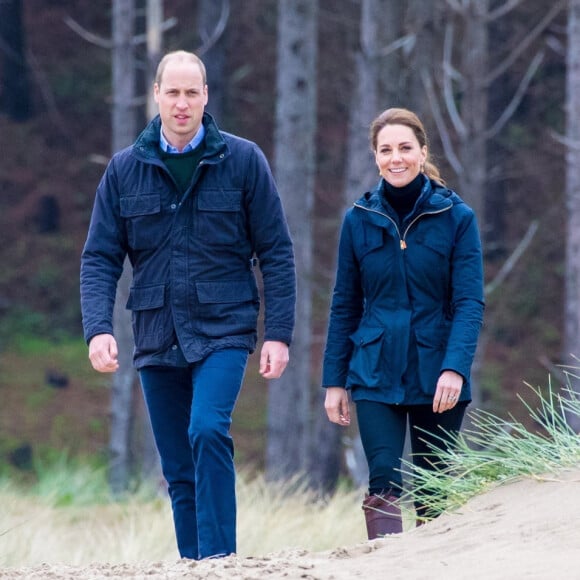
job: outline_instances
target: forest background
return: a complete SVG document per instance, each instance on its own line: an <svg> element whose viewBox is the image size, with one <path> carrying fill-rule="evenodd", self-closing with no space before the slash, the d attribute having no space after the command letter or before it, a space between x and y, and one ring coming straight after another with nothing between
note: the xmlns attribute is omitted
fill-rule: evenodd
<svg viewBox="0 0 580 580"><path fill-rule="evenodd" d="M338 231L345 208L378 179L367 140L367 125L379 111L391 106L410 106L424 118L431 140L431 149L449 185L476 207L484 241L488 290L485 330L477 363L478 407L528 421L521 413L518 396L526 396L525 382L546 386L548 373L561 380L560 364L565 362L566 210L566 51L567 3L550 0L445 0L397 2L385 0L321 0L317 2L262 0L199 1L167 0L162 4L167 25L163 38L165 49L204 50L203 58L208 65L209 107L221 128L258 142L272 163L285 202L295 220L293 204L305 206L311 248L305 261L302 229L292 225L299 245L299 269L308 262L308 294L299 294L299 303L309 305L308 320L299 315L299 327L309 327L306 385L290 373L294 388L307 395L303 408L290 408L288 416L309 424L304 433L292 423L272 424L272 397L286 385L267 385L259 378L253 358L233 421L238 463L256 470L273 469L272 457L284 455L284 443L272 449L267 438L301 439L308 450L330 444L341 453L333 472L319 477L326 484L345 474L354 475L356 427L346 433L324 425L320 388L320 365L333 281ZM21 10L24 64L20 69L6 41L16 30L0 10L0 459L0 472L28 472L40 458L47 461L65 452L71 457L106 460L111 455L111 378L91 371L81 330L78 288L79 259L88 226L94 192L112 150L111 48L97 40L111 38L113 3L84 0L4 0L0 9ZM289 9L315 20L314 99L302 101L303 110L315 119L312 156L289 195L283 176L281 152L300 148L280 130L281 10ZM132 384L129 460L141 455L148 439L139 389ZM142 47L142 69L137 81L141 96L132 104L141 111L137 131L146 123L145 96L151 84ZM321 462L319 453L278 470L284 476ZM136 30L145 33L145 1L136 2ZM475 78L486 98L468 100L468 86ZM299 186L312 169L312 198ZM305 364L300 341L292 358L295 365ZM14 66L25 86L14 88ZM494 74L487 77L479 66L483 61ZM483 25L487 37L475 45ZM473 47L485 47L484 61Z"/></svg>

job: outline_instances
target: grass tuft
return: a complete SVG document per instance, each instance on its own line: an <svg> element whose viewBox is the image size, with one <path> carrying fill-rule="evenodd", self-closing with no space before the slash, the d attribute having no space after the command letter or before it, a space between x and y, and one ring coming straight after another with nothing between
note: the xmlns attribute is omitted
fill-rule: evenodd
<svg viewBox="0 0 580 580"><path fill-rule="evenodd" d="M404 498L409 501L420 501L427 509L427 513L436 514L454 510L462 506L471 498L485 492L495 485L522 477L537 477L580 465L580 440L577 433L569 426L568 419L572 416L580 416L580 399L571 389L564 389L557 394L550 383L547 392L527 385L538 399L538 405L534 408L520 396L518 397L526 409L536 429L530 430L512 416L505 419L479 409L469 414L471 427L452 437L453 444L447 451L441 451L432 446L431 460L439 469L431 470L414 467L411 462L405 461L403 471L414 483Z"/></svg>

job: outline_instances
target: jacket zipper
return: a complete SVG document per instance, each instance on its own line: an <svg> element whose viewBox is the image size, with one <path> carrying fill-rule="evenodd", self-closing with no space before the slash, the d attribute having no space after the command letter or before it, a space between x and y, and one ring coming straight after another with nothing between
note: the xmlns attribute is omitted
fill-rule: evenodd
<svg viewBox="0 0 580 580"><path fill-rule="evenodd" d="M400 249L403 250L407 249L406 237L410 229L415 223L419 219L427 215L434 215L442 213L451 209L452 205L451 205L440 210L432 211L428 211L421 213L414 218L409 224L405 230L402 236L398 226L396 222L391 217L384 213L374 209L366 208L362 206L355 203L355 207L371 212L376 213L388 219L394 226L396 230L399 237L400 243Z"/></svg>

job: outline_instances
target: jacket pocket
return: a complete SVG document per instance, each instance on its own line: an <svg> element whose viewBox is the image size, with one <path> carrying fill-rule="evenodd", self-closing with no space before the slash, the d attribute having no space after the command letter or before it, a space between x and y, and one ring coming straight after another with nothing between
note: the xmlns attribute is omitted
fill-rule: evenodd
<svg viewBox="0 0 580 580"><path fill-rule="evenodd" d="M357 232L358 234L354 240L354 244L355 252L359 261L362 261L369 253L374 252L383 248L385 244L383 228L378 227L372 224L365 224L365 227Z"/></svg>
<svg viewBox="0 0 580 580"><path fill-rule="evenodd" d="M198 223L198 232L201 239L206 243L213 245L235 245L245 238L242 213L242 190L232 189L202 189L197 193Z"/></svg>
<svg viewBox="0 0 580 580"><path fill-rule="evenodd" d="M131 288L126 308L133 311L132 319L134 339L137 350L143 352L158 352L169 347L173 338L173 329L170 309L165 307L165 284L143 286Z"/></svg>
<svg viewBox="0 0 580 580"><path fill-rule="evenodd" d="M419 366L419 378L422 391L429 395L434 394L439 376L441 372L441 366L446 352L449 333L449 329L444 327L435 330L429 329L416 329L415 336L417 346Z"/></svg>
<svg viewBox="0 0 580 580"><path fill-rule="evenodd" d="M223 281L200 281L196 282L197 299L199 304L198 312L195 318L202 333L211 337L222 337L256 332L257 320L259 308L259 297L256 284L246 280L227 280Z"/></svg>
<svg viewBox="0 0 580 580"><path fill-rule="evenodd" d="M360 328L349 337L354 345L349 367L348 379L347 380L348 386L362 386L370 388L375 388L388 385L390 381L388 364L384 359L383 352L385 328Z"/></svg>
<svg viewBox="0 0 580 580"><path fill-rule="evenodd" d="M434 261L443 264L449 263L453 249L451 241L444 237L437 238L431 235L421 235L417 237L416 242L421 245L424 250L423 257L425 259L430 263Z"/></svg>
<svg viewBox="0 0 580 580"><path fill-rule="evenodd" d="M161 220L161 195L158 193L149 193L143 194L120 197L120 209L121 217L125 219L127 231L127 235L130 247L136 250L150 249L158 247L166 233L167 225L163 226Z"/></svg>

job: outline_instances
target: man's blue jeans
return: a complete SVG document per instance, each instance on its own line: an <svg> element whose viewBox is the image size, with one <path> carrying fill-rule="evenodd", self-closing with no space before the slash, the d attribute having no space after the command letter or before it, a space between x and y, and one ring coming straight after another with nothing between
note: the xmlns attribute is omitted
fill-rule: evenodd
<svg viewBox="0 0 580 580"><path fill-rule="evenodd" d="M225 349L214 352L206 358L185 368L171 367L144 367L139 373L157 447L159 451L163 473L168 483L178 548L181 557L195 559L227 555L236 552L236 509L234 457L233 441L230 434L231 418L242 383L248 358L248 351L241 349Z"/></svg>

